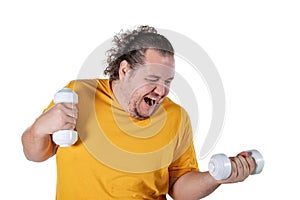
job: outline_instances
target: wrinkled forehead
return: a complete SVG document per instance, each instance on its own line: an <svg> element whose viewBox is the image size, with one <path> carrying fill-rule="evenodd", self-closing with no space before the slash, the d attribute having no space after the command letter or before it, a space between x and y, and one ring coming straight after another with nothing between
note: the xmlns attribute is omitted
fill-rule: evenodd
<svg viewBox="0 0 300 200"><path fill-rule="evenodd" d="M146 63L144 64L140 64L136 69L138 74L140 75L142 74L146 76L150 75L154 75L166 78L169 78L174 77L175 73L175 66L173 65L166 65L158 63Z"/></svg>
<svg viewBox="0 0 300 200"><path fill-rule="evenodd" d="M175 67L175 60L174 55L169 54L166 52L161 51L156 49L147 49L145 53L144 62L144 63L149 64L153 63L154 64L156 63L172 67Z"/></svg>

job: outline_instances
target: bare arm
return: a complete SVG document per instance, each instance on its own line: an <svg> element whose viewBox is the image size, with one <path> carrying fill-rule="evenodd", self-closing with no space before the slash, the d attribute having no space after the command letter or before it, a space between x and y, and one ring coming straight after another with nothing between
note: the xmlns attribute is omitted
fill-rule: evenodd
<svg viewBox="0 0 300 200"><path fill-rule="evenodd" d="M32 161L39 162L46 160L55 154L55 145L52 141L51 136L50 134L43 134L41 135L36 133L34 126L33 124L32 126L25 130L25 131L22 136L23 151L27 159Z"/></svg>
<svg viewBox="0 0 300 200"><path fill-rule="evenodd" d="M176 180L176 179L171 180L171 182L175 182L170 192L170 195L173 199L178 200L196 200L204 197L212 193L215 189L219 187L220 183L213 179L208 172L199 172L193 171L185 174Z"/></svg>
<svg viewBox="0 0 300 200"><path fill-rule="evenodd" d="M255 163L251 156L247 155L244 152L235 157L231 157L232 168L232 172L229 178L225 180L218 181L213 178L208 172L194 172L196 171L189 172L178 178L174 178L170 180L171 189L169 193L175 200L195 200L203 198L210 194L222 184L227 183L234 183L244 181L251 173L255 168Z"/></svg>
<svg viewBox="0 0 300 200"><path fill-rule="evenodd" d="M77 108L70 104L57 104L37 118L33 125L26 129L22 136L22 141L24 153L27 159L32 161L39 162L46 160L55 154L55 145L51 138L51 134L58 130L69 129L74 129L75 127L77 116Z"/></svg>

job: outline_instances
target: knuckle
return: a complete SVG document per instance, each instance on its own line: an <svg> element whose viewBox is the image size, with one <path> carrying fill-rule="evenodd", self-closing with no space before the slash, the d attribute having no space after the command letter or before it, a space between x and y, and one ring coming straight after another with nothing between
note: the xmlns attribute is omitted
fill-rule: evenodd
<svg viewBox="0 0 300 200"><path fill-rule="evenodd" d="M61 109L63 106L63 104L61 103L59 103L55 105L56 108Z"/></svg>
<svg viewBox="0 0 300 200"><path fill-rule="evenodd" d="M55 112L59 114L62 113L63 113L63 106L61 104L57 104L57 105L54 110Z"/></svg>

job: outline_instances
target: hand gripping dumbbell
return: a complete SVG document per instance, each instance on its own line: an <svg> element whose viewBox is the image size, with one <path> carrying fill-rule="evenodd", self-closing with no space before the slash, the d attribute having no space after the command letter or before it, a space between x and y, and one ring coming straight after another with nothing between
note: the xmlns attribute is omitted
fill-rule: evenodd
<svg viewBox="0 0 300 200"><path fill-rule="evenodd" d="M55 132L54 132L52 136L52 140L61 147L68 147L76 142L78 138L78 135L76 131L72 130L60 130ZM77 104L78 102L78 96L75 92L68 88L63 88L63 89L57 92L54 96L54 102L55 104L60 103L68 103Z"/></svg>
<svg viewBox="0 0 300 200"><path fill-rule="evenodd" d="M214 177L217 180L222 180L226 179L231 175L231 171L232 167L231 166L231 162L229 158L224 154L216 154L211 157L211 158L208 165L209 172L213 178ZM259 151L255 150L251 150L247 151L252 157L255 161L256 165L255 169L252 174L260 174L263 169L264 165L264 161L263 157Z"/></svg>

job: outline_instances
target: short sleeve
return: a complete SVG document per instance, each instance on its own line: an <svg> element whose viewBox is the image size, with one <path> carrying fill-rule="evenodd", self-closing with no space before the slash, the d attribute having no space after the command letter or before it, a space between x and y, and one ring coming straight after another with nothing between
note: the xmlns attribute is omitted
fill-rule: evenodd
<svg viewBox="0 0 300 200"><path fill-rule="evenodd" d="M193 142L182 155L169 166L169 173L170 177L179 177L188 172L193 171L199 171L198 165L195 152Z"/></svg>
<svg viewBox="0 0 300 200"><path fill-rule="evenodd" d="M191 125L190 119L187 113L184 109L182 109L181 124L179 131L177 144L176 149L174 154L174 158L173 162L169 165L169 173L170 177L179 177L188 172L193 171L199 171L196 155L193 140L192 126Z"/></svg>

